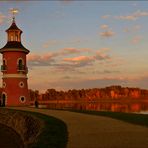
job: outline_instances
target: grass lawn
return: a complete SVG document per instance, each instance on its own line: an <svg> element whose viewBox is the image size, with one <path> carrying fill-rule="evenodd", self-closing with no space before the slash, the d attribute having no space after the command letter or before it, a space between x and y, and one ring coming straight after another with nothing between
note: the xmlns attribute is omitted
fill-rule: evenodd
<svg viewBox="0 0 148 148"><path fill-rule="evenodd" d="M16 111L29 114L34 116L38 118L43 121L45 126L44 126L40 135L39 135L34 143L28 146L30 148L66 148L67 143L68 139L68 135L67 128L66 124L62 121L58 119L51 116L49 116L39 113L31 112L27 111L23 111L8 109L11 111Z"/></svg>
<svg viewBox="0 0 148 148"><path fill-rule="evenodd" d="M91 115L102 116L109 117L115 119L123 121L134 124L143 126L148 127L148 115L144 114L127 113L120 112L116 112L102 111L94 111L78 110L68 110L74 112L89 114Z"/></svg>

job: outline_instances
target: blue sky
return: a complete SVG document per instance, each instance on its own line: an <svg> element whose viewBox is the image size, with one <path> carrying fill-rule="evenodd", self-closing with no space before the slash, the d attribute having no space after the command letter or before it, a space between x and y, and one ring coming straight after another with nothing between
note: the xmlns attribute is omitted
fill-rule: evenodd
<svg viewBox="0 0 148 148"><path fill-rule="evenodd" d="M11 15L8 9L15 8L19 9L19 12L16 16L16 23L23 30L22 39L22 43L32 52L27 56L29 71L29 88L36 89L43 91L49 88L54 88L59 90L76 89L86 88L103 87L111 85L118 85L134 87L148 88L146 82L148 78L148 59L147 61L148 49L147 43L148 35L147 33L148 29L148 1L80 1L67 0L63 1L12 1L0 2L0 38L1 36L0 47L2 47L6 42L6 35L5 30L11 25Z"/></svg>

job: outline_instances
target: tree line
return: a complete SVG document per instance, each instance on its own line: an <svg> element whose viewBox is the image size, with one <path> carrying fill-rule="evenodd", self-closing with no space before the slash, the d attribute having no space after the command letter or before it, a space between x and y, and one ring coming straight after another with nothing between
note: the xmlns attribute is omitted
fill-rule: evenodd
<svg viewBox="0 0 148 148"><path fill-rule="evenodd" d="M46 93L41 93L37 90L31 90L30 88L29 92L31 101L38 100L44 101L53 100L73 100L78 101L76 100L87 101L94 101L102 99L120 99L124 98L135 99L147 99L148 97L148 90L144 89L137 88L133 88L117 86L108 86L110 87L101 88L83 89L78 90L74 89L66 91L58 91L54 89L48 89L44 92Z"/></svg>

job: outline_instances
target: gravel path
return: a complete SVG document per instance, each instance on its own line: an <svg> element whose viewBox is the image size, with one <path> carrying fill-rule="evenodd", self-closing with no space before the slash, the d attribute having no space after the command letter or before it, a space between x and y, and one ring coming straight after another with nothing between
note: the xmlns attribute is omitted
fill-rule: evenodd
<svg viewBox="0 0 148 148"><path fill-rule="evenodd" d="M67 148L148 148L148 128L140 126L127 123L113 119L105 117L89 115L84 114L65 111L51 110L43 109L25 108L21 108L19 107L15 109L17 109L38 112L48 115L53 116L62 120L67 124L68 128L69 135L68 144Z"/></svg>

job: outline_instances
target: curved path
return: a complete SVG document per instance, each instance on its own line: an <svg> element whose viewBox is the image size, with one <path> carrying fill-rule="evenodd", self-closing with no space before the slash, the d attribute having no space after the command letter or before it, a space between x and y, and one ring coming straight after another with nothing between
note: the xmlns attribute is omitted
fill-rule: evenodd
<svg viewBox="0 0 148 148"><path fill-rule="evenodd" d="M148 128L136 125L113 119L105 117L89 115L84 114L65 111L51 110L44 109L24 108L19 107L15 109L24 110L26 110L35 112L39 112L48 115L53 116L62 120L67 124L68 128L69 135L68 144L67 148L148 148Z"/></svg>

